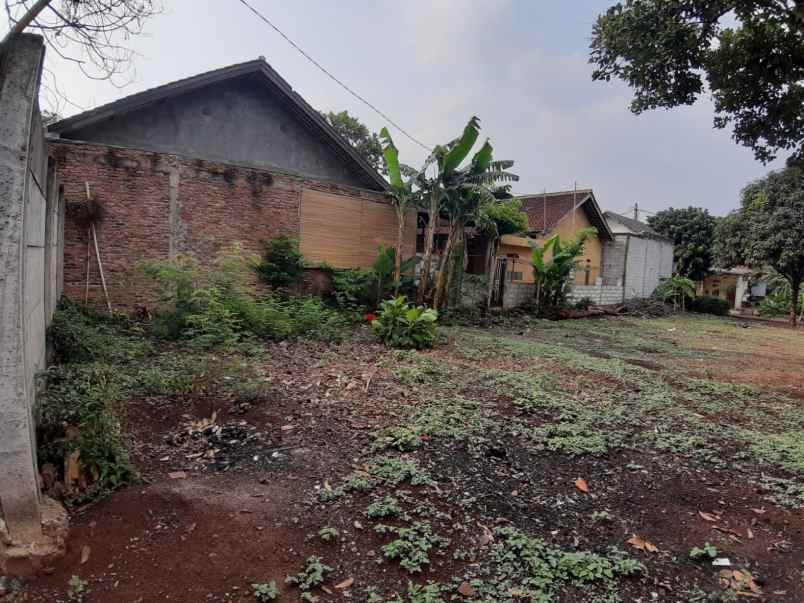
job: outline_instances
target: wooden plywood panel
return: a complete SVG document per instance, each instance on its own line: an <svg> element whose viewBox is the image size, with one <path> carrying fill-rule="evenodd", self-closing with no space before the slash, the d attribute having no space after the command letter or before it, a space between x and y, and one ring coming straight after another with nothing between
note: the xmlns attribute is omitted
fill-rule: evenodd
<svg viewBox="0 0 804 603"><path fill-rule="evenodd" d="M325 262L337 268L349 268L358 266L361 254L360 241L360 228L363 200L355 198L304 189L301 204L301 225L300 250L308 262L315 264Z"/></svg>
<svg viewBox="0 0 804 603"><path fill-rule="evenodd" d="M392 205L359 198L305 189L302 195L300 249L306 260L313 264L324 262L338 268L349 268L370 267L376 257L379 245L395 246L397 234L397 221ZM415 223L415 211L411 210L407 219L409 238L414 242L415 232L410 225Z"/></svg>
<svg viewBox="0 0 804 603"><path fill-rule="evenodd" d="M387 204L365 201L363 207L363 219L361 225L361 260L364 266L370 266L376 256L380 244L388 246L395 246L397 235L397 219L393 207Z"/></svg>

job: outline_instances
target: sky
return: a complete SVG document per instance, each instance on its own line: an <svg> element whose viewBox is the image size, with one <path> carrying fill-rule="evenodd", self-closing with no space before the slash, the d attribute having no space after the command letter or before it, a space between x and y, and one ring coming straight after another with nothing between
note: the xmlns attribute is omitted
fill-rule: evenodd
<svg viewBox="0 0 804 603"><path fill-rule="evenodd" d="M738 206L740 189L752 180L783 164L782 159L766 167L753 159L753 152L732 142L730 131L713 129L711 100L704 98L691 107L633 115L628 108L631 92L622 82L592 82L588 51L593 22L614 0L574 0L567 2L508 0L361 0L248 0L317 61L429 147L455 138L472 115L481 118L482 136L490 138L497 159L513 159L520 179L513 189L519 194L592 187L602 208L625 214L637 202L645 214L669 207L701 206L720 216ZM145 34L126 42L138 55L125 87L117 87L106 81L90 81L75 67L50 52L45 64L60 88L75 105L88 109L173 80L262 56L315 108L326 111L348 110L377 132L387 122L332 81L236 0L165 0L166 10L146 23ZM402 162L418 166L426 152L392 128ZM81 110L63 103L59 111L66 117ZM0 29L8 28L1 16Z"/></svg>

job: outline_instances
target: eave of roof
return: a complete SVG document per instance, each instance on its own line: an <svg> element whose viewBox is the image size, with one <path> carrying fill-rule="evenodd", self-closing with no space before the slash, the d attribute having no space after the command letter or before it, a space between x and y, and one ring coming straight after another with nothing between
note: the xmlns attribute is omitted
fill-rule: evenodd
<svg viewBox="0 0 804 603"><path fill-rule="evenodd" d="M626 216L610 211L606 211L603 215L608 220L612 220L620 223L633 232L634 236L656 239L673 242L672 239L655 231L650 225Z"/></svg>
<svg viewBox="0 0 804 603"><path fill-rule="evenodd" d="M256 74L264 77L277 89L281 92L300 117L304 118L326 138L334 150L349 159L365 178L384 191L390 190L387 182L360 154L331 127L322 116L303 99L264 59L260 58L203 73L140 92L65 119L50 125L47 131L61 134L80 129L111 117L143 108L150 104L166 98L174 97L208 85L247 75Z"/></svg>

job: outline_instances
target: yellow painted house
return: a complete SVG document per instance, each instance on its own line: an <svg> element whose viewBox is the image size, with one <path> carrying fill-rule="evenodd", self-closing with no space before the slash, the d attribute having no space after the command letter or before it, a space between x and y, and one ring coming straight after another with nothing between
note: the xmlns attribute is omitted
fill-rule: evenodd
<svg viewBox="0 0 804 603"><path fill-rule="evenodd" d="M521 196L522 208L527 215L529 226L527 236L506 235L502 237L498 257L507 257L506 266L510 281L527 283L534 282L531 259L533 246L542 244L557 233L563 240L573 239L583 228L595 227L597 235L588 240L580 260L580 266L575 275L575 283L581 285L594 285L601 276L603 241L613 241L613 235L591 189L582 189Z"/></svg>

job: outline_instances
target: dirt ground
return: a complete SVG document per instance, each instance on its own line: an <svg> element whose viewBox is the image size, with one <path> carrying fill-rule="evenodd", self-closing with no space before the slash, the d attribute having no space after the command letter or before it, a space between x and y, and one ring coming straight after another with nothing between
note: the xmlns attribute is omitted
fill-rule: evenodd
<svg viewBox="0 0 804 603"><path fill-rule="evenodd" d="M73 510L69 555L48 574L26 585L19 600L37 602L67 601L67 581L78 575L88 587L87 603L255 602L252 585L276 582L280 601L314 600L329 601L711 601L724 600L804 602L804 334L752 322L687 316L648 320L619 318L559 322L521 320L492 328L444 328L441 345L429 352L393 352L382 348L362 326L339 344L300 342L271 345L249 362L264 386L244 393L137 396L124 403L126 432L142 479L96 504ZM321 583L306 589L285 582L314 555L329 567ZM396 536L376 524L419 530L410 548L384 549ZM640 562L639 572L599 570L599 566L625 558ZM526 549L558 562L521 571ZM510 530L540 542L522 545ZM436 585L430 595L408 585ZM552 584L535 587L534 571ZM691 559L692 548L714 550ZM336 528L335 537L318 534L322 528Z"/></svg>

